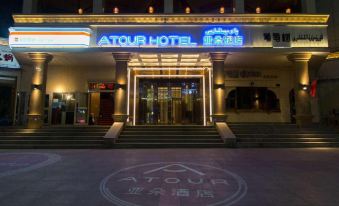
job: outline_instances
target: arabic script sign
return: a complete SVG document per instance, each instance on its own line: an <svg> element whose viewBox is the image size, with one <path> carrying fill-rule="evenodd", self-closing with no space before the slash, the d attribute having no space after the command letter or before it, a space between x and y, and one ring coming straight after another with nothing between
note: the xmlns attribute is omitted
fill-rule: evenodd
<svg viewBox="0 0 339 206"><path fill-rule="evenodd" d="M103 179L100 186L101 193L107 200L115 204L123 206L136 205L142 206L168 205L174 206L178 205L193 206L213 205L215 206L220 205L224 206L234 204L246 195L247 189L246 182L239 176L229 171L212 166L187 163L173 162L165 163L152 163L128 167L115 172Z"/></svg>

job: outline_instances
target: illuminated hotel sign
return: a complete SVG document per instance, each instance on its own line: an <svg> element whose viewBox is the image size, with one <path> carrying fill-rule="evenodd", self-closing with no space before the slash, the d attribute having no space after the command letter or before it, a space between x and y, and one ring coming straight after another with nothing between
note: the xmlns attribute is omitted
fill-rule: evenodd
<svg viewBox="0 0 339 206"><path fill-rule="evenodd" d="M10 28L9 45L13 48L45 48L49 49L58 48L113 48L117 49L122 48L188 48L201 49L216 48L221 51L224 48L328 48L327 29L326 25L314 27L307 26L269 25L214 25L212 26L202 25L103 25L92 25L88 28L56 28L34 27L14 27Z"/></svg>
<svg viewBox="0 0 339 206"><path fill-rule="evenodd" d="M21 28L16 27L8 29L10 30L9 43L10 47L22 47L39 48L43 47L54 48L69 48L88 47L90 42L91 30L87 28L36 28L32 27L28 28L28 27Z"/></svg>
<svg viewBox="0 0 339 206"><path fill-rule="evenodd" d="M240 34L240 30L234 27L228 28L218 27L214 27L202 32L202 35L199 37L192 35L181 35L174 33L165 34L147 35L142 35L136 34L132 35L128 34L124 34L120 35L113 32L111 33L102 35L99 39L97 43L98 47L216 47L242 47L244 43L244 37Z"/></svg>
<svg viewBox="0 0 339 206"><path fill-rule="evenodd" d="M243 46L244 37L240 35L239 29L235 28L229 30L225 29L223 29L219 27L220 28L214 28L209 30L205 32L205 34L203 38L203 45L206 46L222 46L226 47L239 46Z"/></svg>
<svg viewBox="0 0 339 206"><path fill-rule="evenodd" d="M102 36L98 43L98 46L102 46L123 47L141 47L145 46L156 47L193 47L197 46L197 43L192 41L192 38L189 36L168 35L154 36L149 36L137 35L133 36L125 35L112 35L108 36L104 35L105 36Z"/></svg>

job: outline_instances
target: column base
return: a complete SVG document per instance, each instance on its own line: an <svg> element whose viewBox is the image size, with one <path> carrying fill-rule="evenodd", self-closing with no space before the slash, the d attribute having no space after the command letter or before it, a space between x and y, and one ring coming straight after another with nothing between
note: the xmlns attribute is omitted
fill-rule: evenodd
<svg viewBox="0 0 339 206"><path fill-rule="evenodd" d="M126 122L128 117L128 115L124 114L119 115L113 114L112 117L115 123L116 122Z"/></svg>
<svg viewBox="0 0 339 206"><path fill-rule="evenodd" d="M312 121L313 119L313 115L295 115L296 123L298 127L302 127L305 126L310 125L314 122Z"/></svg>
<svg viewBox="0 0 339 206"><path fill-rule="evenodd" d="M30 129L38 129L42 127L43 126L43 122L42 115L32 115L28 114L28 122L27 127Z"/></svg>
<svg viewBox="0 0 339 206"><path fill-rule="evenodd" d="M212 118L213 122L226 122L227 118L227 115L225 114L216 114L212 115Z"/></svg>

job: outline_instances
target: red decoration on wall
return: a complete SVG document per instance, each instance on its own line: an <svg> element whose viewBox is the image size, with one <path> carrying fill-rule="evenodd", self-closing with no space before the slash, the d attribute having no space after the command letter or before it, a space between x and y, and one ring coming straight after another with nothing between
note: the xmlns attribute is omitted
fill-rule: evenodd
<svg viewBox="0 0 339 206"><path fill-rule="evenodd" d="M316 97L317 85L317 80L313 80L311 84L311 88L310 93L311 97Z"/></svg>

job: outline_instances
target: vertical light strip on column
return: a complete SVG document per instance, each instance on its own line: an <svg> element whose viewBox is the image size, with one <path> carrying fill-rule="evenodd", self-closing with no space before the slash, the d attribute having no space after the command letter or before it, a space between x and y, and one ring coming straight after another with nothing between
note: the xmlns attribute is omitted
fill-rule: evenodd
<svg viewBox="0 0 339 206"><path fill-rule="evenodd" d="M135 75L134 78L134 96L133 101L134 99L133 104L133 126L135 126L136 122L136 83L137 85L136 81L137 75Z"/></svg>
<svg viewBox="0 0 339 206"><path fill-rule="evenodd" d="M211 68L208 68L209 76L209 98L210 102L209 100L210 106L210 122L211 122L213 121L212 116L212 108L213 104L212 99L212 81Z"/></svg>
<svg viewBox="0 0 339 206"><path fill-rule="evenodd" d="M127 68L128 73L127 76L128 85L127 94L127 122L129 122L130 106L130 70L131 69Z"/></svg>

